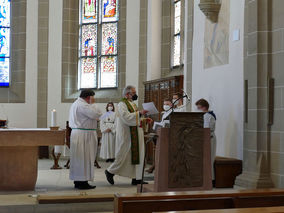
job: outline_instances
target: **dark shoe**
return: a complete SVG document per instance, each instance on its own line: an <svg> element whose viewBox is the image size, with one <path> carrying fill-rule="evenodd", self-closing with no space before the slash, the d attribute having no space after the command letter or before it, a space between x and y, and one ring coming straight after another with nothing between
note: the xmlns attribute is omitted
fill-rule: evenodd
<svg viewBox="0 0 284 213"><path fill-rule="evenodd" d="M80 186L80 181L74 181L74 188L78 188L79 184Z"/></svg>
<svg viewBox="0 0 284 213"><path fill-rule="evenodd" d="M113 180L114 174L112 174L106 170L105 169L105 173L107 181L112 185L114 185L114 178Z"/></svg>
<svg viewBox="0 0 284 213"><path fill-rule="evenodd" d="M107 163L110 162L110 159L107 159L106 161Z"/></svg>
<svg viewBox="0 0 284 213"><path fill-rule="evenodd" d="M140 180L132 179L132 180L131 184L136 186L137 185L141 184L142 180ZM148 184L148 182L143 181L143 184Z"/></svg>
<svg viewBox="0 0 284 213"><path fill-rule="evenodd" d="M83 183L79 185L78 188L79 189L83 190L94 189L97 187L95 186L90 185L87 181L83 181L85 182L81 182Z"/></svg>
<svg viewBox="0 0 284 213"><path fill-rule="evenodd" d="M109 162L113 163L115 160L116 159L109 159Z"/></svg>
<svg viewBox="0 0 284 213"><path fill-rule="evenodd" d="M87 181L74 181L74 188L79 188L87 183Z"/></svg>

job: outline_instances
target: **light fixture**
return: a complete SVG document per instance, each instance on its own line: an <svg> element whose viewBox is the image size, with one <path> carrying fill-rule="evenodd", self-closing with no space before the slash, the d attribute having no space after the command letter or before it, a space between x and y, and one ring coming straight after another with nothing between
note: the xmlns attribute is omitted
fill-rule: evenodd
<svg viewBox="0 0 284 213"><path fill-rule="evenodd" d="M216 23L218 20L218 16L221 6L220 0L200 0L200 4L199 5L200 9L211 22Z"/></svg>

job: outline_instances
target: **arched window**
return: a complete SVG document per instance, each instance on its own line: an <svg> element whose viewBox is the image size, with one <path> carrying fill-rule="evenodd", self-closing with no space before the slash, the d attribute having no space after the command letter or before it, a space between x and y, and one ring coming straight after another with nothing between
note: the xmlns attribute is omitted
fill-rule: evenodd
<svg viewBox="0 0 284 213"><path fill-rule="evenodd" d="M10 83L10 6L10 0L0 0L0 86L3 87L8 87Z"/></svg>
<svg viewBox="0 0 284 213"><path fill-rule="evenodd" d="M118 0L80 0L80 12L81 10L80 20L79 67L79 89L86 88L98 89L105 88L116 88L118 85L117 79L118 59L117 55L118 53L118 23L119 17L118 6Z"/></svg>
<svg viewBox="0 0 284 213"><path fill-rule="evenodd" d="M181 65L181 0L174 0L174 28L173 32L174 32L173 38L173 42L172 67L177 67Z"/></svg>

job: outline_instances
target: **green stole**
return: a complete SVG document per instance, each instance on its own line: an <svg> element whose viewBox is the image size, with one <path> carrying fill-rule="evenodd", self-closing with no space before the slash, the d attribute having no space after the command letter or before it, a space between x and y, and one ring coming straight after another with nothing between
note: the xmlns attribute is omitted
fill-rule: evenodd
<svg viewBox="0 0 284 213"><path fill-rule="evenodd" d="M130 126L131 142L131 148L132 164L135 165L139 164L139 142L138 127L136 126ZM125 98L122 99L122 100L126 105L128 109L129 112L132 113L136 112L137 110L133 108L133 107L129 101Z"/></svg>

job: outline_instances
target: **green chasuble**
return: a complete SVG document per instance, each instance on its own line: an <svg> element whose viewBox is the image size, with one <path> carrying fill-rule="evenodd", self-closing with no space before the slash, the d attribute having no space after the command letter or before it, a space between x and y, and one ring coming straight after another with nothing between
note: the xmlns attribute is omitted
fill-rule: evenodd
<svg viewBox="0 0 284 213"><path fill-rule="evenodd" d="M139 139L138 130L138 126L130 126L131 142L131 148L132 164L135 165L139 164ZM129 112L132 113L137 112L137 109L134 109L131 103L125 98L122 99L122 100L126 105L128 109Z"/></svg>

